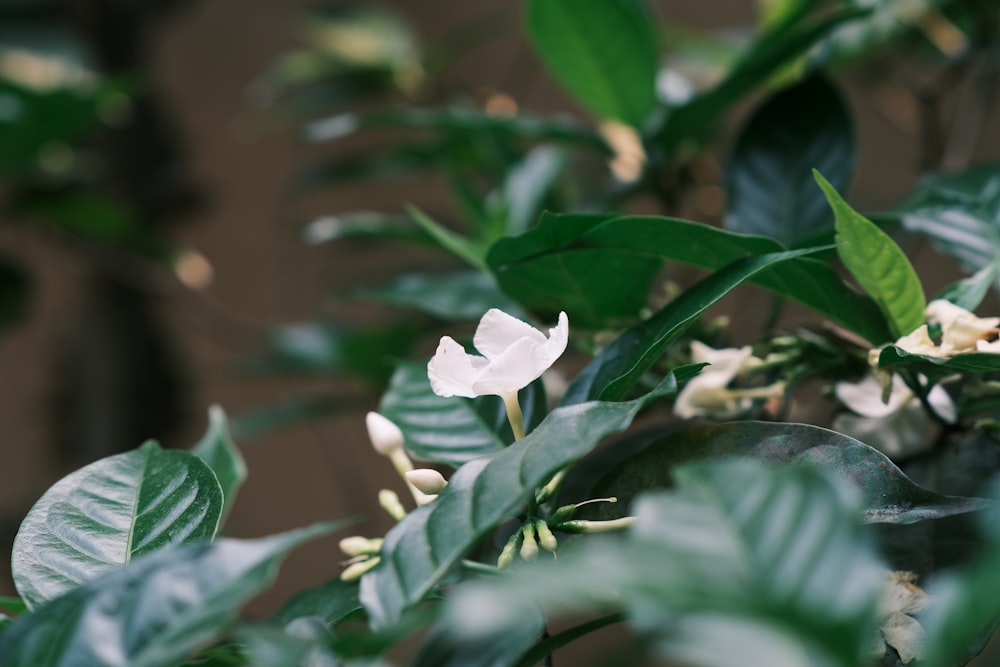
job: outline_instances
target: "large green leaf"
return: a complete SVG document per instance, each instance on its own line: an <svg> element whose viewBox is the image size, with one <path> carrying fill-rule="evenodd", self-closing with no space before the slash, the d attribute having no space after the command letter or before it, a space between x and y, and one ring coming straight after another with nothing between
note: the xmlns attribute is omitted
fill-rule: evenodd
<svg viewBox="0 0 1000 667"><path fill-rule="evenodd" d="M489 636L478 636L471 640L455 634L447 625L437 625L433 627L409 667L470 667L474 665L481 667L513 667L520 664L520 659L546 631L546 620L539 607L526 607L517 624Z"/></svg>
<svg viewBox="0 0 1000 667"><path fill-rule="evenodd" d="M978 270L995 261L1000 253L1000 162L992 162L959 172L930 174L922 179L904 199L890 213L901 218L906 229L927 234L938 248L956 258L968 270Z"/></svg>
<svg viewBox="0 0 1000 667"><path fill-rule="evenodd" d="M181 544L212 539L217 531L223 507L223 493L215 473L201 458L183 451L161 449L156 443L148 442L138 449L99 460L72 473L52 486L29 511L15 539L12 554L12 577L20 595L32 608L125 565L137 557Z"/></svg>
<svg viewBox="0 0 1000 667"><path fill-rule="evenodd" d="M878 363L880 367L889 367L903 365L936 376L962 371L977 373L1000 372L1000 354L995 353L977 352L959 354L949 357L936 357L914 354L908 352L901 348L889 345L881 350Z"/></svg>
<svg viewBox="0 0 1000 667"><path fill-rule="evenodd" d="M599 116L619 120L637 127L643 122L655 105L655 87L659 56L652 21L640 0L590 0L583 12L577 0L529 0L526 9L527 33L532 43L555 78L586 107Z"/></svg>
<svg viewBox="0 0 1000 667"><path fill-rule="evenodd" d="M832 226L832 217L822 193L816 188L811 169L817 168L828 177L838 190L848 185L855 164L855 148L851 118L837 90L823 77L816 75L773 96L755 112L741 134L726 174L728 202L726 226L735 231L772 237L786 245L792 245Z"/></svg>
<svg viewBox="0 0 1000 667"><path fill-rule="evenodd" d="M403 274L384 287L358 289L353 293L360 297L394 305L415 309L445 320L478 320L489 308L498 308L519 318L526 317L519 305L500 291L494 278L488 272L474 271L462 271L435 274L423 273Z"/></svg>
<svg viewBox="0 0 1000 667"><path fill-rule="evenodd" d="M622 276L639 260L670 259L716 271L740 258L784 251L784 247L773 239L730 232L694 222L665 217L588 215L544 215L538 227L519 237L501 240L493 245L487 259L502 289L527 307L549 315L565 310L573 322L597 324L618 313L612 309L636 292L618 292L623 289L639 290L641 285L648 285L648 278L636 274L624 285ZM849 330L875 343L892 338L874 301L850 289L827 263L803 256L777 265L754 276L750 282L809 306Z"/></svg>
<svg viewBox="0 0 1000 667"><path fill-rule="evenodd" d="M533 431L509 447L491 455L475 459L462 466L451 478L448 485L435 501L411 512L386 535L381 564L361 579L361 599L374 625L384 627L396 621L404 610L422 600L448 573L475 544L502 522L525 507L537 488L548 481L554 473L587 454L605 436L626 428L640 409L652 400L675 393L677 384L673 375L669 375L655 390L636 400L620 403L592 402L554 409Z"/></svg>
<svg viewBox="0 0 1000 667"><path fill-rule="evenodd" d="M746 421L700 426L670 435L652 444L639 454L621 463L599 485L595 493L616 495L625 504L595 506L597 514L611 516L622 511L617 507L627 507L627 501L645 490L661 488L668 485L674 468L691 460L746 457L776 464L804 461L826 468L858 490L865 516L869 522L904 524L978 510L990 506L984 499L940 495L916 485L882 453L857 440L824 428L803 424Z"/></svg>
<svg viewBox="0 0 1000 667"><path fill-rule="evenodd" d="M238 491L247 478L247 467L242 455L231 436L226 415L222 408L216 405L209 409L209 424L208 429L200 441L192 448L191 452L206 462L216 475L222 490L224 503L219 525L224 522L232 508Z"/></svg>
<svg viewBox="0 0 1000 667"><path fill-rule="evenodd" d="M344 582L339 576L319 586L297 593L284 604L273 616L274 621L286 624L303 617L317 617L323 620L328 626L332 627L363 609L358 597L358 582Z"/></svg>
<svg viewBox="0 0 1000 667"><path fill-rule="evenodd" d="M0 636L0 653L5 665L41 667L174 667L198 648L218 638L236 616L243 603L270 584L284 555L299 544L333 530L332 525L323 525L257 540L220 539L212 543L191 544L139 558L127 568L117 570L50 601L17 621Z"/></svg>
<svg viewBox="0 0 1000 667"><path fill-rule="evenodd" d="M857 522L853 500L822 471L807 465L773 470L751 460L692 464L675 471L676 490L642 497L633 508L637 521L628 538L561 550L558 561L513 569L501 578L459 587L452 594L446 618L458 633L495 632L516 622L531 605L541 604L552 614L626 608L632 628L658 641L650 645L672 664L702 664L765 667L776 665L813 665L849 667L866 664L874 635L875 605L885 574L870 541Z"/></svg>
<svg viewBox="0 0 1000 667"><path fill-rule="evenodd" d="M702 313L747 279L773 265L815 252L821 248L798 250L742 258L703 279L674 299L648 319L626 331L604 350L573 381L563 398L563 405L599 398L603 400L620 400L634 387L644 374Z"/></svg>
<svg viewBox="0 0 1000 667"><path fill-rule="evenodd" d="M904 252L887 234L848 205L836 190L818 171L814 171L815 178L825 194L835 215L839 257L864 290L878 303L894 333L898 336L908 334L924 324L923 313L926 301L920 280Z"/></svg>

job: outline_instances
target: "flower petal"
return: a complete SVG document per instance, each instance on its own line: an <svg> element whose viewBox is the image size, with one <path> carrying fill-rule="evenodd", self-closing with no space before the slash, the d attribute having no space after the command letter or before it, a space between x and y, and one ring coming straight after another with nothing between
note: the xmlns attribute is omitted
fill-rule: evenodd
<svg viewBox="0 0 1000 667"><path fill-rule="evenodd" d="M879 418L886 417L894 413L913 398L913 394L899 376L893 376L890 397L887 403L882 401L883 389L881 384L873 375L869 375L857 383L840 382L835 384L834 390L837 397L844 405L854 412L864 417L873 418Z"/></svg>
<svg viewBox="0 0 1000 667"><path fill-rule="evenodd" d="M489 310L481 319L474 336L474 344L477 350L489 360L499 356L512 345L520 339L528 338L542 345L547 339L541 331L501 310L493 308Z"/></svg>
<svg viewBox="0 0 1000 667"><path fill-rule="evenodd" d="M947 356L942 349L935 345L933 341L930 337L927 325L923 325L914 331L898 339L895 343L896 346L912 354L936 357L940 358Z"/></svg>
<svg viewBox="0 0 1000 667"><path fill-rule="evenodd" d="M928 402L934 409L938 416L948 423L952 424L957 422L958 418L956 405L946 390L940 385L935 385L928 394L927 398Z"/></svg>
<svg viewBox="0 0 1000 667"><path fill-rule="evenodd" d="M428 376L433 392L442 397L459 396L471 398L479 395L472 387L489 363L485 358L467 354L464 348L451 338L446 336L441 338L436 352L428 364Z"/></svg>
<svg viewBox="0 0 1000 667"><path fill-rule="evenodd" d="M489 366L471 386L477 395L494 394L502 396L517 391L526 386L541 375L548 366L537 363L541 355L540 351L543 347L538 341L528 338L522 338L510 346L499 356L489 361Z"/></svg>

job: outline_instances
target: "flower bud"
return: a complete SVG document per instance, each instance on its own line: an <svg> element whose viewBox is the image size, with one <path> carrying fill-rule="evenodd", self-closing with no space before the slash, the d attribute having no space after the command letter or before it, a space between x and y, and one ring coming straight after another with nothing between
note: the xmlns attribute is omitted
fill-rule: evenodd
<svg viewBox="0 0 1000 667"><path fill-rule="evenodd" d="M535 536L535 526L533 522L529 521L522 528L523 540L520 550L521 558L527 561L531 561L536 559L538 555L538 545Z"/></svg>
<svg viewBox="0 0 1000 667"><path fill-rule="evenodd" d="M383 456L390 456L395 452L402 449L404 442L404 435L397 425L379 413L371 411L366 414L366 425L369 438L374 449Z"/></svg>
<svg viewBox="0 0 1000 667"><path fill-rule="evenodd" d="M447 485L447 481L437 470L426 468L421 468L408 471L405 475L406 480L414 487L422 493L431 496L439 494Z"/></svg>
<svg viewBox="0 0 1000 667"><path fill-rule="evenodd" d="M350 557L355 557L361 555L373 555L378 553L384 541L384 538L376 538L372 539L361 536L350 536L340 540L339 545L340 550L346 555Z"/></svg>
<svg viewBox="0 0 1000 667"><path fill-rule="evenodd" d="M352 582L357 580L380 563L381 558L378 556L354 563L345 569L340 575L340 579L346 582Z"/></svg>
<svg viewBox="0 0 1000 667"><path fill-rule="evenodd" d="M393 518L398 521L403 519L406 515L406 511L396 493L388 489L383 489L379 491L378 498L379 505Z"/></svg>
<svg viewBox="0 0 1000 667"><path fill-rule="evenodd" d="M537 533L538 541L541 547L550 552L553 552L557 549L558 543L556 538L553 534L547 523L543 520L538 520L535 524L535 528Z"/></svg>
<svg viewBox="0 0 1000 667"><path fill-rule="evenodd" d="M497 568L501 570L505 569L512 563L522 535L520 529L512 534L501 551L497 561Z"/></svg>
<svg viewBox="0 0 1000 667"><path fill-rule="evenodd" d="M631 526L637 518L633 516L627 516L617 519L604 521L590 520L577 520L567 521L556 526L557 530L570 533L597 533L610 532L625 529Z"/></svg>

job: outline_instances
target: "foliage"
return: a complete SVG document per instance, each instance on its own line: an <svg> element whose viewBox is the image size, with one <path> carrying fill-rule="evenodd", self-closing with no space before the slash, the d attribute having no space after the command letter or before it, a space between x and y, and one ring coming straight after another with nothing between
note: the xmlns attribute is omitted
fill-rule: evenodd
<svg viewBox="0 0 1000 667"><path fill-rule="evenodd" d="M455 96L437 81L482 27L471 26L439 49L424 49L402 18L363 7L310 13L303 48L283 59L258 83L303 126L305 141L342 150L348 137L386 129L396 132L376 149L308 166L297 181L304 189L435 174L448 185L455 207L432 212L404 204L385 212L336 212L304 226L307 242L414 244L439 256L441 272L404 272L346 295L402 312L380 323L308 322L278 327L256 369L363 378L382 396L367 423L373 447L398 471L413 502L383 488L377 503L397 521L384 537L345 536L338 545L347 559L325 584L297 593L268 620L239 621L240 606L269 583L282 557L298 544L343 525L331 524L253 540L218 538L247 472L221 409L212 409L208 431L189 453L151 444L86 465L54 485L30 511L12 548L17 599L0 600L0 666L91 665L375 665L534 666L604 627L618 626L625 639L610 664L773 665L960 665L981 651L997 624L997 492L968 482L996 477L1000 317L973 315L997 283L1000 230L996 216L1000 163L926 174L891 210L862 214L845 199L858 151L851 110L839 91L848 64L878 62L889 49L952 74L973 61L986 68L997 38L976 28L999 18L987 2L769 1L750 43L716 48L711 63L724 68L711 81L687 80L673 62L704 59L713 37L662 45L659 19L641 0L526 0L518 22L548 75L591 116L540 115L520 109L508 95L481 103ZM732 146L722 178L729 199L722 226L680 218L698 163ZM904 249L907 234L926 238L970 273L932 298ZM245 434L344 408L321 401L278 405L240 419ZM85 197L58 214L68 227L89 219L109 237L122 238L121 215ZM737 322L716 316L736 299L760 299L762 322ZM786 301L804 306L813 324L792 326L780 318ZM966 39L961 55L940 48L941 21ZM936 558L954 527L968 549L948 560ZM844 397L865 381L884 395L863 406ZM748 104L754 108L732 142L717 141ZM907 438L906 451L879 451L881 432ZM444 332L429 375L425 350ZM569 318L569 359L556 357ZM899 429L915 413L927 428ZM847 428L864 419L863 438Z"/></svg>

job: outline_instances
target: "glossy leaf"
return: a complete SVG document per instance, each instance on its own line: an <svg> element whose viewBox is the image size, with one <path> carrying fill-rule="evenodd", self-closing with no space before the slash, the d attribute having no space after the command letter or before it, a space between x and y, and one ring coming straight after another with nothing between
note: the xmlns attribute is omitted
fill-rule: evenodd
<svg viewBox="0 0 1000 667"><path fill-rule="evenodd" d="M857 440L830 430L805 424L747 421L695 427L666 437L652 444L642 452L619 465L596 489L595 493L616 495L625 505L598 507L599 516L619 515L629 500L645 490L661 488L668 485L674 468L692 460L746 457L774 464L785 464L805 461L827 469L831 475L839 476L858 491L866 518L869 522L905 524L983 509L990 505L985 499L941 495L917 486L882 453Z"/></svg>
<svg viewBox="0 0 1000 667"><path fill-rule="evenodd" d="M245 601L269 585L286 553L303 542L328 532L334 527L325 525L256 540L220 539L212 543L202 542L151 554L54 599L20 619L0 636L0 653L6 664L54 667L80 667L91 664L106 667L174 667L198 648L220 637Z"/></svg>
<svg viewBox="0 0 1000 667"><path fill-rule="evenodd" d="M363 609L358 597L358 582L345 582L338 577L316 587L299 592L289 599L271 619L284 625L302 617L318 617L331 628Z"/></svg>
<svg viewBox="0 0 1000 667"><path fill-rule="evenodd" d="M547 482L555 472L586 455L604 437L627 427L641 408L651 401L676 392L676 380L669 374L657 389L636 400L620 403L592 402L554 409L535 429L506 449L465 463L450 479L449 484L434 502L412 511L386 535L381 564L361 579L361 599L375 627L384 627L395 622L405 610L428 595L473 546L498 525L524 508L539 486Z"/></svg>
<svg viewBox="0 0 1000 667"><path fill-rule="evenodd" d="M706 277L682 293L648 319L626 331L600 353L573 381L563 397L562 404L569 404L598 398L602 400L621 400L651 367L700 315L739 285L754 275L776 264L814 252L819 249L804 249L742 258Z"/></svg>
<svg viewBox="0 0 1000 667"><path fill-rule="evenodd" d="M464 271L435 274L423 273L403 274L387 286L375 288L361 288L353 293L359 297L417 310L445 320L478 320L489 308L497 308L522 319L526 317L519 305L500 291L495 280L489 273L477 271Z"/></svg>
<svg viewBox="0 0 1000 667"><path fill-rule="evenodd" d="M1000 161L977 166L961 172L931 174L922 179L901 203L890 212L901 218L906 229L926 234L940 250L955 257L967 270L976 271L992 263L1000 253Z"/></svg>
<svg viewBox="0 0 1000 667"><path fill-rule="evenodd" d="M526 7L526 23L528 36L552 75L586 107L598 116L618 120L638 127L652 110L655 102L655 86L659 56L653 24L642 3L635 0L592 0L582 12L576 0L529 0Z"/></svg>
<svg viewBox="0 0 1000 667"><path fill-rule="evenodd" d="M453 590L446 618L461 633L494 632L516 621L531 604L542 604L552 615L623 606L634 630L654 640L650 645L672 664L751 665L755 666L812 664L848 667L866 664L873 637L875 603L885 574L870 541L857 524L853 499L821 471L807 465L774 470L749 460L692 464L675 471L676 490L642 496L632 508L637 520L627 538L561 551L558 561L513 569L503 578L475 583Z"/></svg>
<svg viewBox="0 0 1000 667"><path fill-rule="evenodd" d="M789 247L831 226L833 219L822 193L816 188L811 169L819 169L839 191L848 185L855 163L853 128L847 109L836 89L823 77L816 75L773 96L755 112L741 134L726 173L728 205L726 227L737 232L770 236Z"/></svg>
<svg viewBox="0 0 1000 667"><path fill-rule="evenodd" d="M137 557L182 544L212 539L217 531L223 508L223 493L215 474L200 457L178 450L163 450L155 443L149 442L138 449L99 460L72 473L52 486L29 511L14 541L12 556L13 580L22 598L32 608L124 566Z"/></svg>
<svg viewBox="0 0 1000 667"><path fill-rule="evenodd" d="M1000 258L979 270L973 275L955 282L948 286L936 295L934 299L944 299L969 311L974 311L982 302L988 293L991 286L995 284L1000 273Z"/></svg>
<svg viewBox="0 0 1000 667"><path fill-rule="evenodd" d="M905 253L887 234L848 205L828 181L818 172L814 172L817 181L825 194L835 215L837 250L842 261L864 290L878 303L894 333L898 336L908 334L924 324L924 309L926 301L920 280Z"/></svg>
<svg viewBox="0 0 1000 667"><path fill-rule="evenodd" d="M484 257L487 248L482 243L459 234L446 227L415 207L411 206L407 209L411 218L443 249L475 268L485 270Z"/></svg>
<svg viewBox="0 0 1000 667"><path fill-rule="evenodd" d="M224 503L220 523L222 525L232 508L238 491L247 477L247 469L245 461L240 451L234 442L230 433L226 414L220 406L214 405L209 410L209 426L204 436L193 448L191 452L206 462L216 475L222 490Z"/></svg>
<svg viewBox="0 0 1000 667"><path fill-rule="evenodd" d="M644 295L658 263L651 263L648 275L635 275L625 283L623 278L639 260L670 259L716 271L740 258L784 251L784 247L772 239L729 232L698 223L666 217L587 215L544 215L538 227L519 237L501 240L493 245L487 259L502 289L527 307L547 315L565 309L572 321L582 323L605 322L624 301L637 293ZM750 282L807 305L847 329L874 342L888 341L891 336L874 301L851 290L830 266L819 260L802 257L778 264L752 277Z"/></svg>
<svg viewBox="0 0 1000 667"><path fill-rule="evenodd" d="M504 448L513 438L506 424L506 414L498 397L487 396L471 400L460 397L443 398L432 391L428 377L426 364L403 363L398 366L380 402L379 412L391 420L403 431L407 450L421 460L458 466L478 457L496 452ZM521 391L519 395L526 426L530 430L544 415L544 391L540 393L536 382Z"/></svg>
<svg viewBox="0 0 1000 667"><path fill-rule="evenodd" d="M937 376L962 371L977 373L984 373L1000 371L1000 354L980 352L958 354L950 357L936 357L913 354L895 346L890 345L882 349L879 358L879 367L891 367L901 365Z"/></svg>
<svg viewBox="0 0 1000 667"><path fill-rule="evenodd" d="M552 146L542 145L529 152L507 172L502 189L502 203L505 222L505 233L509 235L521 234L534 224L542 208L542 204L566 164L566 153Z"/></svg>

